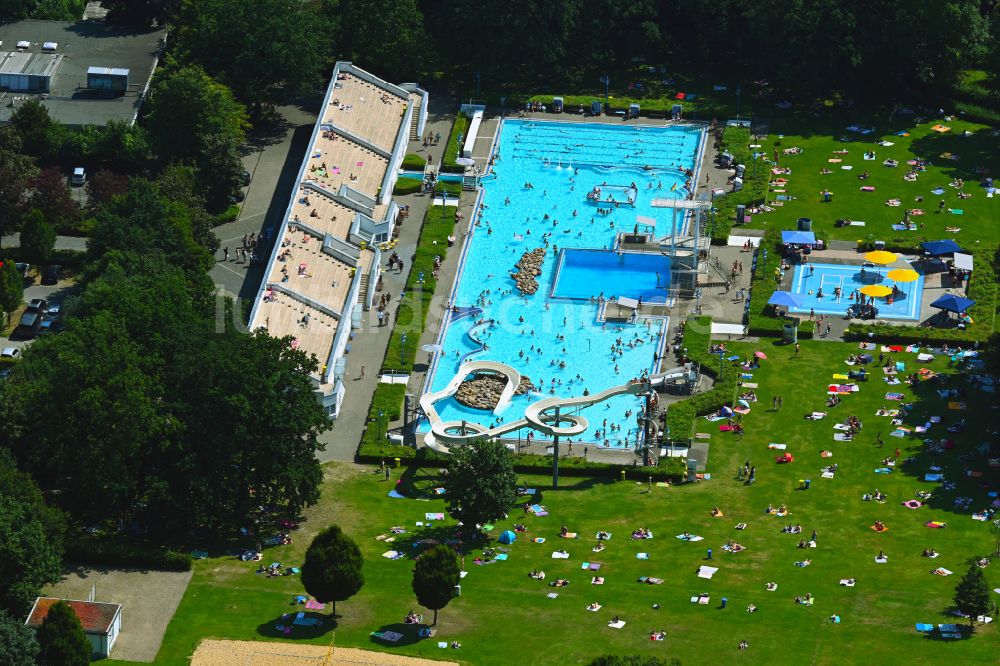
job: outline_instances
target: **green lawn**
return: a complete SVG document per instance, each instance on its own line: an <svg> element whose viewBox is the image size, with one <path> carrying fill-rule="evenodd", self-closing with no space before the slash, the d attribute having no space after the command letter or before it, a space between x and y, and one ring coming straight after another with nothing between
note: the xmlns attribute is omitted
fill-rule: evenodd
<svg viewBox="0 0 1000 666"><path fill-rule="evenodd" d="M1000 176L1000 136L991 136L984 126L960 120L928 122L913 127L912 116L899 116L890 124L885 117L858 120L839 112L832 117L784 117L772 120L768 138L760 142L766 157L772 158L776 147L781 166L793 169L783 194L797 197L772 212L755 216L750 227L777 226L782 229L794 228L797 217L811 217L814 231L822 231L832 239L850 240L871 239L903 242L909 244L928 239L953 238L961 243L1000 242L1000 196L989 199L979 184L983 176L977 170L981 168L994 177ZM927 214L912 218L920 227L915 231L893 231L891 225L900 221L906 208L922 208ZM932 163L914 182L903 181L908 159L925 159ZM866 127L875 127L877 132L863 136L845 129L854 122ZM834 227L837 218L866 221L866 227ZM966 180L962 191L973 195L968 199L959 199L957 189L948 185L957 177ZM831 203L823 203L819 192L828 189L834 193ZM930 129L939 122L952 129L943 135ZM783 149L801 147L801 155L783 155ZM886 158L899 160L896 169L882 166ZM875 150L876 160L863 160L864 152ZM900 199L901 207L886 206L888 199ZM938 214L938 203L944 198L947 211ZM872 176L863 182L857 176L867 170ZM948 214L947 209L963 209L963 215ZM895 145L884 147L874 143L884 139ZM961 227L960 233L945 232L946 227ZM860 191L861 186L875 186L873 193ZM939 186L946 191L939 196L930 192ZM940 157L946 153L959 156L957 160ZM780 193L770 192L767 198L772 202ZM823 168L831 169L831 175L820 174ZM910 136L897 136L899 131L908 131ZM773 166L758 162L757 169ZM839 150L848 150L844 156L833 153ZM838 163L830 163L828 159L843 159Z"/></svg>
<svg viewBox="0 0 1000 666"><path fill-rule="evenodd" d="M951 658L967 663L995 663L996 625L977 628L971 639L947 642L916 634L914 622L947 622L953 588L971 555L987 555L994 544L986 525L952 509L955 496L974 497L973 510L985 508L987 499L978 479L963 477L961 456L981 444L995 394L970 392L967 411L948 411L930 384L887 388L880 372L822 421L803 420L804 412L823 409L827 386L855 344L805 341L800 358L794 359L789 348L766 343L730 345L744 355L761 348L770 358L754 375L761 400L744 420L748 432L742 441L700 418L698 430L710 433L709 480L693 485L647 488L647 484L563 478L559 490L552 490L546 477L526 477L552 515L522 518L520 509L491 533L493 537L515 522L525 522L529 531L511 546L508 561L477 567L474 552L466 554L463 594L440 614L439 638L463 642L462 650L439 650L433 642L407 638L394 647L375 646L368 634L386 626L397 630L406 612L417 606L409 586L412 567L407 559L392 561L379 556L389 547L373 539L393 525L407 526L409 538L448 538L453 520L423 531L414 524L428 512L445 511L442 500L389 499L387 485L367 468L330 464L322 502L311 510L293 545L268 550L264 560L298 563L311 534L335 520L359 541L365 556L366 585L357 597L338 605L337 645L384 648L405 654L457 659L472 664L509 664L513 653L542 664L582 663L602 652L655 654L680 658L684 663L704 663L706 654L738 656L737 643L745 638L756 663L941 663ZM184 664L201 637L269 640L277 617L292 609L291 596L302 592L296 578L265 579L253 573L255 565L226 557L197 562L193 580L168 630L157 663ZM888 437L890 419L873 416L888 390L899 390L916 401L909 423L922 423L930 415L969 421L954 450L932 459L917 440ZM912 511L900 505L918 490L940 488L920 479L933 463L959 484L954 491L936 490L929 506ZM853 413L864 421L863 435L853 442L833 442L833 424ZM403 488L426 494L439 483L432 469L406 472ZM800 537L779 532L788 521L818 532L818 549L796 549ZM534 567L572 581L554 600L545 596L554 589L527 576ZM910 461L888 476L873 472L897 445ZM757 467L758 482L750 488L735 480L735 469L748 457ZM583 561L601 561L606 584L594 587L580 566ZM767 444L785 442L796 461L777 466ZM594 534L601 529L614 533L605 552L593 554ZM792 514L787 520L763 514L766 504L787 504ZM877 487L889 496L886 504L861 501L861 495ZM630 531L643 525L656 535L652 541L630 541ZM694 570L706 563L720 568L713 580L698 579ZM334 637L325 630L297 639L326 645ZM720 548L729 539L738 539L748 550L731 555ZM820 467L833 462L840 466L834 479L820 479ZM685 543L673 537L685 531L705 537L701 543ZM561 524L582 535L578 541L557 538ZM653 587L635 582L642 575L665 578L665 584ZM710 605L692 605L688 598L704 591L712 596ZM794 604L793 597L810 593L817 598L813 607ZM780 413L766 411L775 393L785 397ZM667 642L648 641L649 629L666 629ZM622 631L605 626L613 614L628 622ZM410 555L420 551L405 538L394 543ZM899 354L909 370L920 368L913 354ZM980 454L967 467L990 474ZM939 565L957 573L945 579L929 572ZM868 528L879 518L890 530L879 535ZM936 561L920 557L927 546L941 551ZM993 588L1000 584L995 564L986 570ZM880 548L890 556L888 565L872 561ZM551 560L552 551L568 549L569 560ZM946 358L925 365L948 373ZM924 527L930 520L947 521L944 530ZM855 588L840 587L839 579L856 577ZM887 440L884 449L872 445L878 431ZM937 439L950 436L940 424L931 432ZM605 608L589 613L584 606L596 600ZM810 490L798 490L798 480L812 479ZM725 511L725 518L710 517L713 505ZM792 564L808 557L814 561L807 569ZM780 584L776 592L763 591L768 580ZM838 626L826 621L835 612L844 619ZM714 561L705 563L706 548L714 550ZM649 552L648 562L635 559L639 551ZM750 602L760 609L752 615L744 611ZM749 523L745 532L733 529L737 522ZM823 449L834 451L832 459L819 456ZM728 597L728 608L718 609L722 596Z"/></svg>

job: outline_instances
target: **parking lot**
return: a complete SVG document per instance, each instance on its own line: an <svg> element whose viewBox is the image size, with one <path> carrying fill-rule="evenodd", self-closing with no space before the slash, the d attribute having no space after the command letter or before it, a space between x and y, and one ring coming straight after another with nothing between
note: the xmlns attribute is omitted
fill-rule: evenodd
<svg viewBox="0 0 1000 666"><path fill-rule="evenodd" d="M27 304L33 299L45 299L49 308L56 306L61 308L66 298L74 292L76 288L75 283L70 280L62 280L54 285L42 285L36 275L30 285L24 288L24 300ZM32 342L32 340L12 340L4 335L0 340L0 349L12 347L20 349Z"/></svg>

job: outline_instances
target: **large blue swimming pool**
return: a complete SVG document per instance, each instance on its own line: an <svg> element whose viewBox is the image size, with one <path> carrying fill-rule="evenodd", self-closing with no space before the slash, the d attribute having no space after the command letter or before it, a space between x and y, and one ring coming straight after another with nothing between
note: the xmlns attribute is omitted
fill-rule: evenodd
<svg viewBox="0 0 1000 666"><path fill-rule="evenodd" d="M635 325L598 322L598 305L586 299L599 294L658 295L656 272L669 273L669 262L655 254L641 260L628 255L615 278L595 263L620 260L616 252L560 255L563 249L613 250L617 232L646 228L637 215L655 220L654 234L664 237L674 231L673 209L652 207L653 199L686 197L684 169L694 169L703 131L697 126L646 127L506 120L501 127L492 174L484 178L483 210L466 248L451 301L457 307L478 307L482 311L446 322L439 340L442 346L424 390L441 390L454 375L462 360L497 360L511 365L531 379L536 391L518 398L502 415L465 408L451 398L436 405L442 420L463 419L485 425L522 418L526 404L551 395L574 396L619 385L654 368L654 356L661 348L665 319L639 320ZM633 414L639 402L632 396L621 396L585 410L592 427L579 440L619 447L633 445L639 432ZM510 275L523 253L545 247L546 251L535 295L521 296ZM569 272L559 278L557 298L550 295L560 257L570 256ZM596 187L602 188L601 202L586 197ZM605 201L610 192L619 202L618 207ZM613 356L610 349L620 341L621 354ZM677 217L678 233L683 233L683 218ZM604 422L622 426L612 431Z"/></svg>

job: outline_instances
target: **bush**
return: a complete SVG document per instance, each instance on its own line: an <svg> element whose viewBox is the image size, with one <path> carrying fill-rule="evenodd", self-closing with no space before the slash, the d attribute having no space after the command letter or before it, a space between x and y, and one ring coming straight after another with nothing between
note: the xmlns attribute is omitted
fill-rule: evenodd
<svg viewBox="0 0 1000 666"><path fill-rule="evenodd" d="M726 127L723 131L721 150L731 152L736 164L742 164L746 166L743 189L738 192L730 192L712 202L715 210L712 216L711 234L714 244L725 244L736 219L736 210L738 205L753 206L766 202L770 172L769 163L763 158L758 158L759 163L753 164L753 155L749 149L750 139L750 129L743 127Z"/></svg>
<svg viewBox="0 0 1000 666"><path fill-rule="evenodd" d="M445 173L464 173L466 167L457 163L456 160L460 155L461 146L458 143L457 138L460 133L463 137L463 141L467 134L471 122L470 118L460 113L456 118L448 138L440 170Z"/></svg>
<svg viewBox="0 0 1000 666"><path fill-rule="evenodd" d="M236 204L232 204L215 216L215 225L219 225L234 222L240 214L240 206Z"/></svg>
<svg viewBox="0 0 1000 666"><path fill-rule="evenodd" d="M560 473L569 476L583 476L602 477L618 479L624 469L627 478L646 481L650 475L656 480L679 480L685 475L686 463L678 458L660 458L660 465L655 467L629 466L615 465L590 461L578 456L567 456L560 459ZM382 442L367 442L363 439L356 456L357 462L374 464L399 458L403 465L440 467L449 460L449 456L424 447L418 448ZM515 472L546 474L552 471L552 455L511 454Z"/></svg>
<svg viewBox="0 0 1000 666"><path fill-rule="evenodd" d="M402 162L402 169L409 171L418 171L423 172L427 164L427 160L421 156L416 154L406 154Z"/></svg>
<svg viewBox="0 0 1000 666"><path fill-rule="evenodd" d="M418 193L422 190L423 184L422 180L407 178L400 178L397 181L393 189L393 195L406 195Z"/></svg>
<svg viewBox="0 0 1000 666"><path fill-rule="evenodd" d="M402 384L391 384L379 383L374 391L366 422L366 426L361 439L362 447L366 444L376 445L399 446L397 445L389 445L385 435L388 429L389 424L400 419L402 414L403 402L406 391L406 386ZM402 447L411 451L411 447ZM383 415L379 417L380 410Z"/></svg>
<svg viewBox="0 0 1000 666"><path fill-rule="evenodd" d="M64 560L80 564L116 567L148 568L173 571L189 571L192 566L192 560L189 554L139 543L93 536L82 536L78 538L66 540Z"/></svg>

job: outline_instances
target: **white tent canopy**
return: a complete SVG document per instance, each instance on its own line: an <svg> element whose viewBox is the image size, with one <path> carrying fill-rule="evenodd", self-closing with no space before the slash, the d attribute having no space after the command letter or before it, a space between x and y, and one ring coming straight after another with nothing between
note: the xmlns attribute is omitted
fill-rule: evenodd
<svg viewBox="0 0 1000 666"><path fill-rule="evenodd" d="M960 253L955 253L953 256L955 269L956 268L963 270L973 270L973 259L972 255Z"/></svg>

